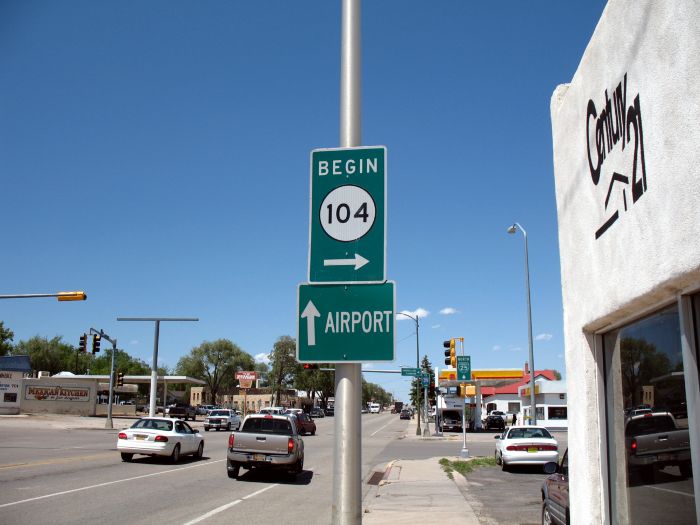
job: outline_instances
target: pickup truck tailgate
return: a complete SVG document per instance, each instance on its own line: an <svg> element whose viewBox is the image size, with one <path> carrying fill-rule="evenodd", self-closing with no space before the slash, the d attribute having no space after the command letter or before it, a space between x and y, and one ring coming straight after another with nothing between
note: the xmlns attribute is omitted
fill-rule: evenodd
<svg viewBox="0 0 700 525"><path fill-rule="evenodd" d="M635 437L637 445L636 450L636 455L655 454L673 452L678 452L682 450L690 448L689 437L689 432L686 430L670 430L670 431L654 434L639 436Z"/></svg>
<svg viewBox="0 0 700 525"><path fill-rule="evenodd" d="M245 452L271 454L289 454L288 445L290 436L282 435L254 433L240 432L234 432L234 445L232 450L236 452Z"/></svg>

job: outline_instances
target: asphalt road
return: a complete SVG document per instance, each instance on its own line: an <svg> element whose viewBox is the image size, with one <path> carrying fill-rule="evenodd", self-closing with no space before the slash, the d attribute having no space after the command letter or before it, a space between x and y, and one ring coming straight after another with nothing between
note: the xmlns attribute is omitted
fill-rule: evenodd
<svg viewBox="0 0 700 525"><path fill-rule="evenodd" d="M2 524L60 524L97 522L102 525L171 522L181 524L204 523L212 525L230 523L233 517L249 524L289 523L330 524L333 477L334 417L315 420L318 428L315 436L305 436L305 471L295 482L288 482L278 475L243 471L239 480L231 480L226 476L225 457L228 432L205 432L205 457L201 462L186 457L174 466L165 460L136 456L132 463L123 463L116 451L117 429L62 430L3 425L0 446L0 514ZM392 414L362 415L362 454L363 478L368 475L378 456L397 436L403 435L407 424Z"/></svg>
<svg viewBox="0 0 700 525"><path fill-rule="evenodd" d="M331 522L332 488L333 482L334 418L315 419L318 428L315 436L305 436L305 471L293 483L273 473L243 472L237 481L226 476L225 455L228 432L205 432L205 457L201 462L185 457L175 466L166 460L137 456L131 464L122 462L116 450L118 428L129 425L129 421L115 420L115 429L90 429L68 430L37 426L8 425L0 421L0 521L4 524L65 524L98 522L102 525L164 522L215 525L239 521L251 524L287 523L326 524ZM483 524L502 523L537 523L539 519L539 488L545 476L539 470L503 472L497 468L481 468L468 475L468 488L462 492L476 511ZM388 462L395 459L420 459L458 456L462 447L461 435L446 435L444 439L418 439L406 433L408 423L389 413L362 415L362 477L365 482L374 471L382 471ZM494 448L493 433L468 434L467 445L471 456L492 456ZM564 433L558 437L564 451L566 437ZM363 496L370 487L363 482ZM203 427L199 420L192 426Z"/></svg>

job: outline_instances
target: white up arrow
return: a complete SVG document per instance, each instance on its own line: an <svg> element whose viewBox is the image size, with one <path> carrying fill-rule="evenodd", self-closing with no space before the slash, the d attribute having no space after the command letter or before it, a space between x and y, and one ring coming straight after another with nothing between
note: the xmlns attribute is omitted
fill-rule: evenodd
<svg viewBox="0 0 700 525"><path fill-rule="evenodd" d="M321 315L311 300L307 304L304 310L301 315L301 318L307 318L307 330L308 346L315 346L315 318Z"/></svg>
<svg viewBox="0 0 700 525"><path fill-rule="evenodd" d="M367 259L356 253L354 257L350 259L324 259L324 266L354 266L355 271L370 262Z"/></svg>

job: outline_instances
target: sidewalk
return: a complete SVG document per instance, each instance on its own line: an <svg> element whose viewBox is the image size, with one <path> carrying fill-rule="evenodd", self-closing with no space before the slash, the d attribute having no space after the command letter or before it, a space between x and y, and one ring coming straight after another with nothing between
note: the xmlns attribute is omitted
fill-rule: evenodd
<svg viewBox="0 0 700 525"><path fill-rule="evenodd" d="M428 459L416 460L395 460L386 465L375 467L374 472L383 472L382 478L377 485L370 485L370 489L365 496L362 504L363 516L363 524L377 525L382 524L413 524L420 520L434 522L444 525L479 525L479 521L473 509L462 495L456 481L449 479L439 463L442 456ZM406 439L425 440L444 439L437 437L424 438L416 435L416 419L410 421L406 431ZM463 458L453 457L448 459L455 460ZM461 474L455 473L456 479Z"/></svg>
<svg viewBox="0 0 700 525"><path fill-rule="evenodd" d="M0 415L0 428L4 427L8 428L17 426L26 427L40 426L44 428L60 429L64 430L83 429L106 429L107 418L103 416L83 416L63 414L39 413L30 413L32 414ZM130 426L136 418L126 416L112 417L112 429L121 429Z"/></svg>

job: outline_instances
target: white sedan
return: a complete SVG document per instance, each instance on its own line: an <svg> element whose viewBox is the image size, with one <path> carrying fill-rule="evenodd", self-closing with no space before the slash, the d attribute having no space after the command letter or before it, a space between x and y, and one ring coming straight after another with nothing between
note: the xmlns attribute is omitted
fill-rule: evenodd
<svg viewBox="0 0 700 525"><path fill-rule="evenodd" d="M544 465L550 462L558 462L558 443L545 427L533 426L515 426L505 430L503 434L495 436L496 441L495 458L497 463L501 465L504 472L512 465Z"/></svg>
<svg viewBox="0 0 700 525"><path fill-rule="evenodd" d="M136 421L130 428L122 430L118 434L117 449L121 454L122 461L130 462L135 454L155 456L168 456L173 462L177 462L181 455L191 455L200 460L203 455L204 440L202 435L191 427L185 422L178 419L159 417L145 417Z"/></svg>

